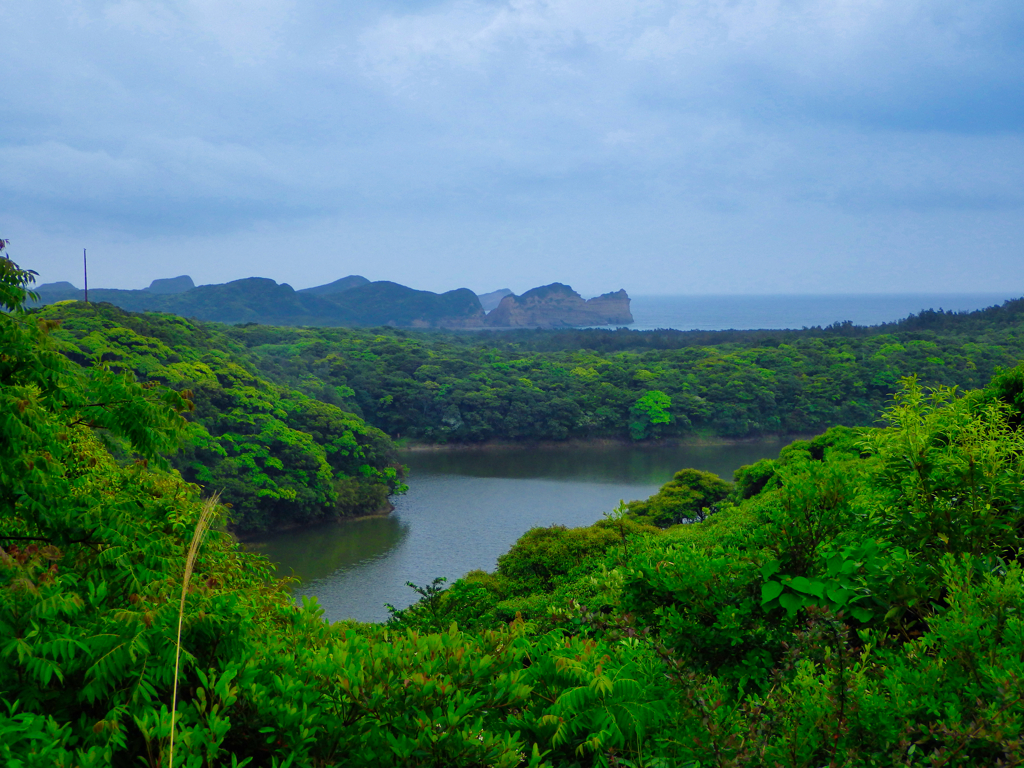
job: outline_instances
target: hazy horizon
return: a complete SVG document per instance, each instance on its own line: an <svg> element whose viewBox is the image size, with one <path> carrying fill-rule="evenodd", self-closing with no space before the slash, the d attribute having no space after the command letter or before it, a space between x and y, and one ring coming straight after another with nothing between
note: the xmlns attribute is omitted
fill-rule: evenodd
<svg viewBox="0 0 1024 768"><path fill-rule="evenodd" d="M852 299L878 297L974 297L1002 301L1024 297L1024 290L1018 294L995 291L898 291L852 292L837 291L827 292L749 292L715 293L632 293L627 290L630 299L659 298L689 298L707 300L718 298L760 297L781 298L791 297L810 298L841 297ZM328 284L342 278L357 275L343 275L307 285L296 285L288 281L275 281L279 284L287 284L297 291ZM470 286L459 285L435 291L439 293L466 288L479 296L506 289L506 286L476 290ZM41 274L36 280L34 287L50 283L67 282L82 291L83 282L81 277L77 280L46 280ZM94 279L90 277L90 290L114 288L112 286L96 284ZM143 290L151 285L152 280L145 284L117 289L124 290ZM518 295L542 285L538 283L518 290L510 289ZM249 275L245 277L231 279L224 282L266 277L261 275ZM601 295L577 291L586 299ZM153 280L173 278L183 276L179 274L160 277ZM224 283L194 283L197 287ZM415 285L402 284L417 290L427 290ZM564 280L555 280L571 287L576 287ZM620 288L610 288L602 293L614 292ZM401 282L396 279L389 282Z"/></svg>

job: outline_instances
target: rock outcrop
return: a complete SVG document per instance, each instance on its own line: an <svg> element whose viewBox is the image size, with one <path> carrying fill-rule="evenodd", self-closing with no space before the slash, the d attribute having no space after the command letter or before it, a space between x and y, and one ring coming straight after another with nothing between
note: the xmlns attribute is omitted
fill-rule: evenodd
<svg viewBox="0 0 1024 768"><path fill-rule="evenodd" d="M505 296L496 308L486 316L486 325L490 327L535 327L548 328L632 324L633 320L630 310L630 300L625 290L605 294L586 301L569 286L559 283L554 283L525 292L522 296L513 295Z"/></svg>

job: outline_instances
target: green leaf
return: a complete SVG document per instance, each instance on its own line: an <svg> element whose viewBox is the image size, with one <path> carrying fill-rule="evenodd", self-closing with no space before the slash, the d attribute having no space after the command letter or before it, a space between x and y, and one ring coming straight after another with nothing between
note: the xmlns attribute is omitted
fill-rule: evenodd
<svg viewBox="0 0 1024 768"><path fill-rule="evenodd" d="M779 599L780 604L787 612L789 616L793 616L804 605L805 601L800 595L788 592L781 595Z"/></svg>
<svg viewBox="0 0 1024 768"><path fill-rule="evenodd" d="M830 576L836 576L840 573L843 563L843 556L837 553L830 557L827 562L827 571Z"/></svg>
<svg viewBox="0 0 1024 768"><path fill-rule="evenodd" d="M813 581L805 577L797 576L792 579L789 584L792 588L800 592L813 595L820 598L824 596L825 585L818 581Z"/></svg>
<svg viewBox="0 0 1024 768"><path fill-rule="evenodd" d="M763 605L777 598L784 590L783 586L780 582L774 581L769 581L762 584L761 589L761 604Z"/></svg>
<svg viewBox="0 0 1024 768"><path fill-rule="evenodd" d="M836 605L841 607L845 605L850 598L855 593L851 590L843 587L831 588L827 589L826 593L829 600Z"/></svg>
<svg viewBox="0 0 1024 768"><path fill-rule="evenodd" d="M887 621L898 616L903 613L903 606L894 606L888 610L884 617L884 620Z"/></svg>
<svg viewBox="0 0 1024 768"><path fill-rule="evenodd" d="M858 621L866 623L873 617L873 612L864 608L856 607L851 609L851 613Z"/></svg>

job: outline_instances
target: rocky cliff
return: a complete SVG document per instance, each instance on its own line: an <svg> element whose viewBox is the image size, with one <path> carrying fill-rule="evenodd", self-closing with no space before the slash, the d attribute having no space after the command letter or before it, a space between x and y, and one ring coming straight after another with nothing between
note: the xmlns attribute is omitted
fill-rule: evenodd
<svg viewBox="0 0 1024 768"><path fill-rule="evenodd" d="M622 325L634 323L630 310L630 299L624 290L605 294L586 301L569 286L559 283L554 283L525 292L522 296L513 295L505 296L496 308L486 316L486 325L490 327L534 327L549 328L600 325Z"/></svg>

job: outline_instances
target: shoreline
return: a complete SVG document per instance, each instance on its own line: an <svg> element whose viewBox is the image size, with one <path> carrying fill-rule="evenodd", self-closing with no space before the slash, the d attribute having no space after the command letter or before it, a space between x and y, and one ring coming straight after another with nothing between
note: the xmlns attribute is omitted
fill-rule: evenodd
<svg viewBox="0 0 1024 768"><path fill-rule="evenodd" d="M802 433L798 434L778 434L739 438L694 435L638 442L625 438L579 438L560 441L524 441L492 440L475 443L423 443L410 441L398 447L399 457L404 454L478 452L482 453L521 450L558 451L608 447L628 448L640 451L673 448L732 446L768 442L776 444L781 448L796 440L807 440L815 437L818 433ZM372 512L307 523L295 523L275 528L269 531L241 533L230 529L226 530L235 540L243 544L257 544L272 538L277 534L294 530L343 525L390 515L396 509L389 499L387 505Z"/></svg>
<svg viewBox="0 0 1024 768"><path fill-rule="evenodd" d="M339 525L388 516L395 510L395 505L391 503L390 498L385 506L374 511L358 514L348 515L332 519L326 519L305 523L294 523L278 527L267 531L241 533L229 528L225 531L234 538L236 542L245 544L252 543L258 543L277 534L289 531L310 529L321 526L326 527Z"/></svg>
<svg viewBox="0 0 1024 768"><path fill-rule="evenodd" d="M796 440L806 440L815 437L818 433L763 435L754 437L734 438L715 436L692 436L635 442L627 438L577 438L561 441L525 441L491 440L474 443L428 443L411 441L398 445L398 453L447 452L477 451L481 452L522 449L537 450L573 449L599 447L630 447L640 450L670 447L693 447L739 445L761 442L777 442L781 445L786 445Z"/></svg>

